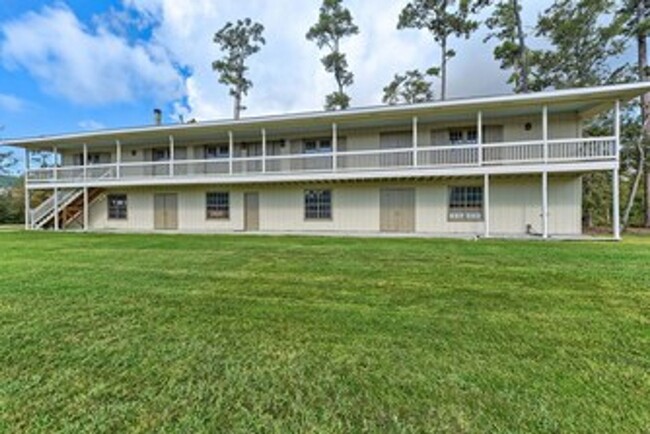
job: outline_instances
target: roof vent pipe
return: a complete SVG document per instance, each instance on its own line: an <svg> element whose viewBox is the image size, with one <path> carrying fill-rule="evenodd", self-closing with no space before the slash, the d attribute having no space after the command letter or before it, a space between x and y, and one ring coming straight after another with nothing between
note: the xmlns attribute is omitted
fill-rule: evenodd
<svg viewBox="0 0 650 434"><path fill-rule="evenodd" d="M156 126L160 126L162 123L162 110L157 108L153 110L154 118L154 122Z"/></svg>

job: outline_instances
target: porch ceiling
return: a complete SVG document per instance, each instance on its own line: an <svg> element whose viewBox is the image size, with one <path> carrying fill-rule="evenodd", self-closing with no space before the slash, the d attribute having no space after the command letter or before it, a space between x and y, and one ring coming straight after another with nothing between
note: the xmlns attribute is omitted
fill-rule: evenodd
<svg viewBox="0 0 650 434"><path fill-rule="evenodd" d="M85 143L94 147L113 145L117 139L125 145L167 143L171 135L178 143L211 140L228 139L228 131L233 131L236 140L260 140L262 129L266 129L268 137L313 134L330 134L333 122L338 124L340 130L369 128L379 124L391 127L409 126L411 117L416 116L424 123L461 121L475 119L479 110L483 112L484 119L515 116L541 115L541 105L548 105L550 114L573 113L588 117L611 108L615 100L628 101L650 91L650 82L637 83L591 88L573 89L517 95L460 99L413 105L383 106L354 109L338 112L317 112L249 118L238 121L215 121L193 124L154 126L19 139L5 141L5 145L22 147L30 149L41 149L56 146L61 149L77 148Z"/></svg>

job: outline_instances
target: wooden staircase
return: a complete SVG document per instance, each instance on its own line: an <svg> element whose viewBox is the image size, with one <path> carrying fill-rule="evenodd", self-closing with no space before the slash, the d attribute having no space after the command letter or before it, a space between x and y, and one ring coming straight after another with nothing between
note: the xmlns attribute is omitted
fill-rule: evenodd
<svg viewBox="0 0 650 434"><path fill-rule="evenodd" d="M83 189L77 189L72 191L59 191L59 205L58 210L54 210L54 195L34 210L31 211L32 215L31 224L32 229L55 229L55 217L58 212L59 228L64 229L68 228L83 217L84 200ZM95 203L104 193L104 190L100 188L89 188L88 193L88 201L89 207Z"/></svg>
<svg viewBox="0 0 650 434"><path fill-rule="evenodd" d="M79 197L67 206L60 209L59 214L59 223L62 229L66 228L83 217L83 192L80 197ZM88 201L89 207L93 205L96 200L103 194L104 190L99 188L89 188L88 193ZM52 219L52 225L54 225L54 221Z"/></svg>

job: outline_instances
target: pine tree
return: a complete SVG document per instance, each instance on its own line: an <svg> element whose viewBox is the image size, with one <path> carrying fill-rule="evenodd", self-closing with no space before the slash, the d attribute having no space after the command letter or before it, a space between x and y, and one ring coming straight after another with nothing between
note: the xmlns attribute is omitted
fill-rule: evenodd
<svg viewBox="0 0 650 434"><path fill-rule="evenodd" d="M403 103L413 104L431 101L434 99L434 93L432 89L432 83L428 77L438 76L438 70L433 68L424 73L417 70L406 71L403 75L396 74L392 82L387 85L384 89L384 93L383 102L392 105Z"/></svg>
<svg viewBox="0 0 650 434"><path fill-rule="evenodd" d="M531 58L536 54L527 47L527 36L523 29L522 14L522 6L520 0L502 0L496 4L492 14L485 23L491 32L485 40L497 39L500 43L494 50L494 57L501 62L501 69L513 71L508 81L515 84L515 93L525 93L530 91Z"/></svg>
<svg viewBox="0 0 650 434"><path fill-rule="evenodd" d="M447 94L447 63L457 54L454 50L449 48L449 41L451 37L463 37L467 39L478 27L478 21L471 19L471 15L488 2L485 1L457 0L411 0L400 13L397 29L413 28L418 29L424 29L430 32L434 40L441 47L440 66L441 85L440 98L445 101Z"/></svg>
<svg viewBox="0 0 650 434"><path fill-rule="evenodd" d="M636 68L638 81L646 81L650 80L650 72L648 66L648 45L647 41L650 29L650 0L624 0L622 5L618 12L620 18L624 23L624 34L635 41L637 50L637 61ZM644 213L643 222L646 227L650 227L650 97L650 92L641 98L641 105L640 109L643 126L636 151L638 160L636 166L637 174L631 195L631 200L628 204L629 208L634 200L641 180L645 171L645 179L644 186L645 194L643 202ZM626 214L631 213L626 207Z"/></svg>
<svg viewBox="0 0 650 434"><path fill-rule="evenodd" d="M264 28L262 24L253 22L249 17L235 23L229 22L215 34L214 41L225 53L224 57L212 63L213 70L219 72L219 82L230 87L230 94L234 99L234 118L239 119L242 111L246 109L242 102L244 97L253 85L252 81L245 75L249 69L246 62L249 57L259 51L266 41L263 36Z"/></svg>
<svg viewBox="0 0 650 434"><path fill-rule="evenodd" d="M326 71L333 74L337 84L337 90L326 97L325 109L330 110L343 110L350 106L350 97L344 90L353 84L354 76L349 67L346 56L341 50L341 41L345 38L359 33L359 28L354 24L352 15L348 9L343 7L343 0L324 0L320 10L318 22L311 27L306 35L306 39L315 42L319 49L327 48L331 51L321 59Z"/></svg>
<svg viewBox="0 0 650 434"><path fill-rule="evenodd" d="M611 17L614 3L610 0L556 0L541 16L536 27L537 36L544 38L552 45L550 49L541 51L535 60L536 74L534 87L539 89L550 88L570 88L601 85L623 81L626 77L626 65L612 66L612 60L624 53L626 45L625 39L622 37L620 21Z"/></svg>

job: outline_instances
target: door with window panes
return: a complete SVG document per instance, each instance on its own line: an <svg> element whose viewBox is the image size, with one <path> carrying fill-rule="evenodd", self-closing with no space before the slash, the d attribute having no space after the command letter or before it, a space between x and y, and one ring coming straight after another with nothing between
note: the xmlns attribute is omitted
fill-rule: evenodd
<svg viewBox="0 0 650 434"><path fill-rule="evenodd" d="M169 159L170 161L170 149L167 147L163 148L156 148L152 149L152 157L151 159L153 164L151 170L152 176L166 176L170 174Z"/></svg>

